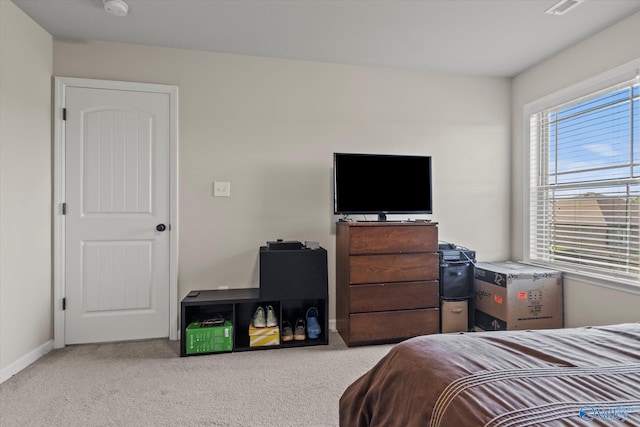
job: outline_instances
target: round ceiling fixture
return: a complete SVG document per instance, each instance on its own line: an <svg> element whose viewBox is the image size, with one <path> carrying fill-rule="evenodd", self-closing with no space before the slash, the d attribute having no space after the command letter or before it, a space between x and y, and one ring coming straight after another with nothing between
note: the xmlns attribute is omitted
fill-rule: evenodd
<svg viewBox="0 0 640 427"><path fill-rule="evenodd" d="M104 9L109 13L115 16L123 17L127 15L129 8L128 4L121 0L103 0Z"/></svg>

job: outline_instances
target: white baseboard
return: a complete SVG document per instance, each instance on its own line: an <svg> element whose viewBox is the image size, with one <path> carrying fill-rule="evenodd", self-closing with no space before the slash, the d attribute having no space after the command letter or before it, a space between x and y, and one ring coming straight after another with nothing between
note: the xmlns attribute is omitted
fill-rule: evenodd
<svg viewBox="0 0 640 427"><path fill-rule="evenodd" d="M49 340L43 344L9 365L7 367L0 369L0 384L19 372L49 352L54 348L54 340Z"/></svg>

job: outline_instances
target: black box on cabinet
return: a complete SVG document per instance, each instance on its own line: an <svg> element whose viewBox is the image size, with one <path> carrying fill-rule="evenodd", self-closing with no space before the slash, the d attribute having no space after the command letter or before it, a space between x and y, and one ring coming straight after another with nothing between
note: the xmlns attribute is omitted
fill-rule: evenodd
<svg viewBox="0 0 640 427"><path fill-rule="evenodd" d="M276 241L267 241L267 250L298 250L303 248L302 243L298 241L284 241L280 239Z"/></svg>
<svg viewBox="0 0 640 427"><path fill-rule="evenodd" d="M438 250L439 256L441 261L468 261L475 262L476 258L476 252L465 247L462 247L455 244L447 243L442 243L438 245Z"/></svg>
<svg viewBox="0 0 640 427"><path fill-rule="evenodd" d="M315 249L281 250L271 251L266 247L260 247L260 298L265 299L283 300L294 299L327 298L328 293L327 251L322 248Z"/></svg>

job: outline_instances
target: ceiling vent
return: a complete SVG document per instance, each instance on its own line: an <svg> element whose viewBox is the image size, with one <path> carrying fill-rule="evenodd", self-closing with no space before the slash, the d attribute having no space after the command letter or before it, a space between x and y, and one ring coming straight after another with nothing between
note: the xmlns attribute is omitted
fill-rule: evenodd
<svg viewBox="0 0 640 427"><path fill-rule="evenodd" d="M545 11L546 14L554 15L558 16L563 15L584 1L585 0L560 0L559 2L550 8Z"/></svg>

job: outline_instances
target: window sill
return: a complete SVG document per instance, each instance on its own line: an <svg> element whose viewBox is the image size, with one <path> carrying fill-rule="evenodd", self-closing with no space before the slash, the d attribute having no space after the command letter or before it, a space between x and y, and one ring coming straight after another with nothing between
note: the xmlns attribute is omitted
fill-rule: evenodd
<svg viewBox="0 0 640 427"><path fill-rule="evenodd" d="M605 275L601 275L591 272L587 273L583 273L573 270L569 270L565 267L554 265L532 262L523 262L526 264L534 265L560 271L562 272L564 278L581 282L591 285L640 296L640 283L634 282L630 280L612 278Z"/></svg>

